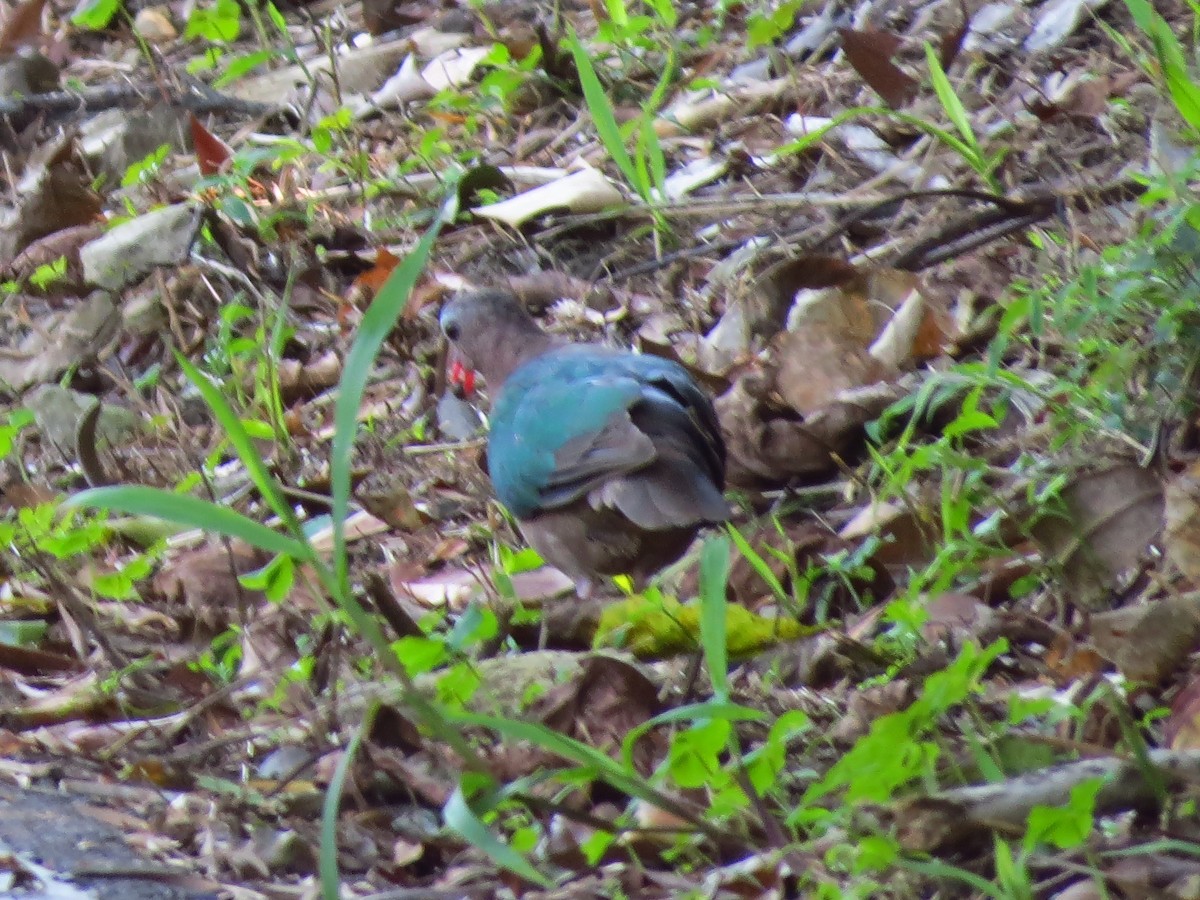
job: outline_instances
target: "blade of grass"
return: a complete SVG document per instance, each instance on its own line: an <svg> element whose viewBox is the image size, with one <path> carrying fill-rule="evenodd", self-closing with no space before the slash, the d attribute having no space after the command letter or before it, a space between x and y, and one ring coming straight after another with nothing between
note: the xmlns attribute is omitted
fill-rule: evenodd
<svg viewBox="0 0 1200 900"><path fill-rule="evenodd" d="M131 515L148 516L240 540L271 553L281 553L299 560L308 561L313 559L313 552L306 543L279 533L229 508L194 497L145 486L131 485L95 488L83 491L68 498L61 504L65 508L96 508Z"/></svg>
<svg viewBox="0 0 1200 900"><path fill-rule="evenodd" d="M791 599L787 594L782 583L771 570L765 559L751 547L748 541L732 523L726 525L726 531L738 550L764 582L769 586L776 598L783 604L791 603Z"/></svg>
<svg viewBox="0 0 1200 900"><path fill-rule="evenodd" d="M341 900L340 879L337 858L337 820L340 801L350 769L364 738L370 731L380 707L379 701L375 701L367 708L362 721L352 737L336 767L327 789L323 803L318 864L319 876L324 900Z"/></svg>
<svg viewBox="0 0 1200 900"><path fill-rule="evenodd" d="M965 145L973 149L978 157L978 140L971 126L967 112L954 90L941 64L937 51L930 43L926 43L925 48L932 84L939 101L951 122L959 132Z"/></svg>
<svg viewBox="0 0 1200 900"><path fill-rule="evenodd" d="M649 186L641 182L636 169L626 149L609 100L597 75L586 49L573 29L569 29L566 43L572 54L579 76L582 90L599 138L631 187L645 198Z"/></svg>
<svg viewBox="0 0 1200 900"><path fill-rule="evenodd" d="M471 844L488 855L498 864L531 882L546 888L552 887L552 882L535 869L521 854L495 836L472 809L460 786L451 796L443 808L443 817L446 825L452 828Z"/></svg>
<svg viewBox="0 0 1200 900"><path fill-rule="evenodd" d="M364 315L353 344L347 356L343 373L339 383L334 415L334 431L330 465L332 518L335 561L335 577L341 596L350 597L348 565L345 534L345 521L348 513L351 476L351 454L358 426L357 417L368 378L381 346L403 310L444 223L453 218L457 210L457 190L451 190L437 216L417 245L393 271Z"/></svg>
<svg viewBox="0 0 1200 900"><path fill-rule="evenodd" d="M182 355L176 351L175 357L183 372L196 387L212 411L227 438L245 467L249 476L263 498L284 523L292 535L302 534L300 524L291 507L282 493L241 421L215 383Z"/></svg>
<svg viewBox="0 0 1200 900"><path fill-rule="evenodd" d="M537 723L514 720L461 710L447 710L447 716L454 724L487 728L513 740L527 741L590 770L596 777L630 796L643 800L677 816L695 829L715 838L723 832L698 817L674 798L660 791L634 771L626 768L603 752Z"/></svg>
<svg viewBox="0 0 1200 900"><path fill-rule="evenodd" d="M726 612L726 588L730 564L729 539L723 535L713 535L705 541L700 553L699 581L701 612L700 623L701 643L713 688L714 697L719 701L728 702Z"/></svg>

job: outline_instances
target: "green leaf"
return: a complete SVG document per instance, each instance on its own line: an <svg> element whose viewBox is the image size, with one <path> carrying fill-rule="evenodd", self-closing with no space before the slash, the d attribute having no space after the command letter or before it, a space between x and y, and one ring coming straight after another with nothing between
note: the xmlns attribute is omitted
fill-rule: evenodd
<svg viewBox="0 0 1200 900"><path fill-rule="evenodd" d="M473 811L460 786L451 796L443 808L443 817L446 825L456 831L475 848L485 853L501 866L533 883L546 888L552 887L552 883L532 866L525 858L495 836Z"/></svg>
<svg viewBox="0 0 1200 900"><path fill-rule="evenodd" d="M789 598L781 582L775 575L764 558L752 548L746 539L733 523L728 523L725 528L729 536L738 550L764 582L769 586L777 600L783 603L789 602Z"/></svg>
<svg viewBox="0 0 1200 900"><path fill-rule="evenodd" d="M323 900L341 900L341 890L337 856L338 812L340 801L351 766L364 738L369 732L380 707L379 701L374 701L367 709L362 722L354 734L338 762L325 794L322 813L318 866Z"/></svg>
<svg viewBox="0 0 1200 900"><path fill-rule="evenodd" d="M239 582L248 589L262 591L271 602L281 602L289 593L294 582L295 568L292 557L285 555L278 555L258 570L239 576Z"/></svg>
<svg viewBox="0 0 1200 900"><path fill-rule="evenodd" d="M151 516L167 521L242 540L251 545L272 553L286 554L300 560L309 560L314 556L308 545L277 532L229 508L196 498L150 487L133 485L89 489L67 498L62 505L65 509L80 508L101 509L131 515Z"/></svg>
<svg viewBox="0 0 1200 900"><path fill-rule="evenodd" d="M570 28L566 42L575 61L585 99L599 138L630 186L636 189L641 196L646 197L650 186L639 179L636 169L626 149L610 102L597 75L587 52L574 30Z"/></svg>
<svg viewBox="0 0 1200 900"><path fill-rule="evenodd" d="M964 143L974 151L971 155L977 157L978 140L970 124L970 120L965 108L955 92L939 60L938 53L931 44L926 43L925 47L927 62L929 66L932 84L940 102L948 117L961 136Z"/></svg>
<svg viewBox="0 0 1200 900"><path fill-rule="evenodd" d="M241 23L241 9L237 0L217 0L213 5L194 8L188 20L184 34L185 39L198 38L220 44L230 43L236 40L240 33Z"/></svg>
<svg viewBox="0 0 1200 900"><path fill-rule="evenodd" d="M701 611L700 629L701 643L713 688L714 696L718 701L729 701L727 662L726 611L727 606L726 593L730 561L729 539L722 535L714 535L705 541L701 551L699 580Z"/></svg>
<svg viewBox="0 0 1200 900"><path fill-rule="evenodd" d="M48 629L48 622L40 620L8 620L0 621L0 645L23 647L36 646L44 637Z"/></svg>
<svg viewBox="0 0 1200 900"><path fill-rule="evenodd" d="M345 521L348 515L351 480L351 453L357 430L357 417L363 394L378 352L404 308L444 223L453 219L457 209L457 191L451 190L437 217L410 254L398 264L364 314L353 344L347 356L343 373L339 383L334 415L334 434L331 451L331 512L333 525L335 578L341 596L350 597L345 535Z"/></svg>
<svg viewBox="0 0 1200 900"><path fill-rule="evenodd" d="M671 742L668 757L670 775L679 786L686 789L712 785L721 768L720 758L733 730L728 720L718 719L697 725L676 734Z"/></svg>
<svg viewBox="0 0 1200 900"><path fill-rule="evenodd" d="M393 645L394 651L410 676L431 671L439 666L447 659L448 651L446 644L441 639L413 636L406 636L397 640Z"/></svg>
<svg viewBox="0 0 1200 900"><path fill-rule="evenodd" d="M1031 809L1028 816L1024 847L1030 851L1043 844L1050 844L1062 850L1083 846L1094 827L1095 804L1097 795L1106 780L1102 778L1094 778L1081 782L1072 788L1068 804L1061 807L1038 805Z"/></svg>
<svg viewBox="0 0 1200 900"><path fill-rule="evenodd" d="M94 30L104 29L108 26L120 8L120 0L88 0L76 9L71 19L72 23L78 26Z"/></svg>
<svg viewBox="0 0 1200 900"><path fill-rule="evenodd" d="M214 81L213 86L219 89L277 58L280 54L275 50L263 50L234 57L229 61L220 77Z"/></svg>
<svg viewBox="0 0 1200 900"><path fill-rule="evenodd" d="M219 387L208 377L182 355L176 352L176 359L184 373L196 387L212 411L227 439L236 451L250 478L263 498L284 523L292 534L302 533L296 516L267 467L245 426L245 422L236 415ZM267 430L268 436L272 436L268 425Z"/></svg>

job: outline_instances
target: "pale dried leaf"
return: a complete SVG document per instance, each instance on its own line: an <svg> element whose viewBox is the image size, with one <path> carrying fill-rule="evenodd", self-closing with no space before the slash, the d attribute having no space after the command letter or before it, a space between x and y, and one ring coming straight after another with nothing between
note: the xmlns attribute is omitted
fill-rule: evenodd
<svg viewBox="0 0 1200 900"><path fill-rule="evenodd" d="M622 194L599 170L588 167L564 177L552 183L536 188L495 204L475 208L471 211L478 216L500 222L515 228L541 215L554 211L562 211L579 214L597 212L624 206L626 202Z"/></svg>

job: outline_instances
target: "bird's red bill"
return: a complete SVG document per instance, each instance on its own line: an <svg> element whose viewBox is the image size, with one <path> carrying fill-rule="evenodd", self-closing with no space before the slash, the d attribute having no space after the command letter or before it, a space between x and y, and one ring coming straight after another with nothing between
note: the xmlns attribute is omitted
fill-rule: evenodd
<svg viewBox="0 0 1200 900"><path fill-rule="evenodd" d="M473 395L475 387L475 371L467 367L458 359L452 363L449 375L449 380L452 387L463 396L469 397Z"/></svg>

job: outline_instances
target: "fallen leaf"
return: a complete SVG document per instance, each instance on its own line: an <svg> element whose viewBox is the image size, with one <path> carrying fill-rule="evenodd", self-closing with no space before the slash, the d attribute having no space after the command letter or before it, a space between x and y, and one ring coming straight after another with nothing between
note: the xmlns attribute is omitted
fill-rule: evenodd
<svg viewBox="0 0 1200 900"><path fill-rule="evenodd" d="M220 173L228 164L233 155L233 151L231 147L202 125L194 113L189 113L189 122L195 156L202 176L210 177Z"/></svg>
<svg viewBox="0 0 1200 900"><path fill-rule="evenodd" d="M841 27L838 31L846 58L867 84L892 108L898 108L908 103L915 95L918 83L890 60L901 45L901 39L894 34L876 30L855 30Z"/></svg>
<svg viewBox="0 0 1200 900"><path fill-rule="evenodd" d="M24 0L8 13L0 30L0 53L9 53L22 47L36 45L43 37L43 16L47 0Z"/></svg>
<svg viewBox="0 0 1200 900"><path fill-rule="evenodd" d="M556 211L575 213L592 213L626 206L624 195L599 170L588 167L547 184L522 193L498 203L473 208L472 213L480 217L500 222L515 228L541 215Z"/></svg>
<svg viewBox="0 0 1200 900"><path fill-rule="evenodd" d="M1118 465L1079 476L1061 491L1059 508L1045 512L1033 527L1033 535L1043 547L1046 555L1061 567L1064 583L1075 603L1090 609L1104 608L1121 580L1141 562L1146 551L1162 530L1164 504L1162 484L1151 471L1132 465Z"/></svg>
<svg viewBox="0 0 1200 900"><path fill-rule="evenodd" d="M1200 644L1200 592L1183 595L1168 596L1148 603L1134 605L1093 615L1090 620L1090 635L1092 644L1129 679L1154 685L1177 672L1187 658Z"/></svg>

